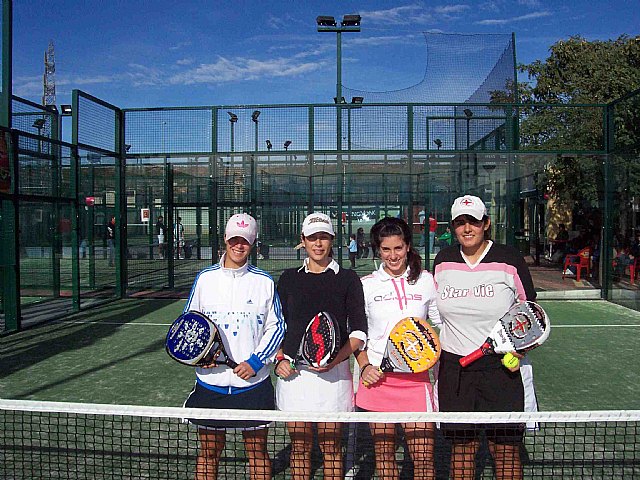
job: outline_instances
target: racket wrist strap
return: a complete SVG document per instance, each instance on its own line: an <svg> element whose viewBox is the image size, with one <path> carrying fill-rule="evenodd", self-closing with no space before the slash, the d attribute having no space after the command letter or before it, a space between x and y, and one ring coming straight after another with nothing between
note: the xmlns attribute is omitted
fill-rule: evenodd
<svg viewBox="0 0 640 480"><path fill-rule="evenodd" d="M367 362L361 367L360 368L360 377L362 377L366 368L373 365L371 363Z"/></svg>

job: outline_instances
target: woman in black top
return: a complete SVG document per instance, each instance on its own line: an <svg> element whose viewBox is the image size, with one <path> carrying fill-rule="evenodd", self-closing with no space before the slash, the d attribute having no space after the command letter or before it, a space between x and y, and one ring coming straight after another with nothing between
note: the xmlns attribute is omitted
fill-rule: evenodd
<svg viewBox="0 0 640 480"><path fill-rule="evenodd" d="M337 412L352 411L354 406L353 383L348 357L356 350L364 348L366 341L367 323L364 307L364 299L361 281L354 271L341 268L330 256L335 233L329 217L321 213L313 213L304 219L302 231L302 240L308 256L301 267L284 271L278 283L278 293L280 297L287 329L281 349L277 355L276 373L279 377L276 387L276 401L279 410L290 411ZM294 370L291 360L295 357L307 324L318 312L327 312L337 321L340 331L341 347L335 359L325 367L320 369L298 364ZM306 422L289 422L287 425L291 439L292 449L290 458L292 478L309 478L311 470L311 452L313 444L312 425ZM341 450L341 423L318 423L318 442L323 453L324 479L343 478L343 462Z"/></svg>

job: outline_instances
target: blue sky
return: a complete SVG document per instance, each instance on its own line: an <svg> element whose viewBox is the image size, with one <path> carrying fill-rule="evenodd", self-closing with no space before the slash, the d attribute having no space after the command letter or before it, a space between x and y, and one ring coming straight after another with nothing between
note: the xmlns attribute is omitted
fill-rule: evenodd
<svg viewBox="0 0 640 480"><path fill-rule="evenodd" d="M42 94L43 55L51 39L55 43L57 104L70 103L72 90L77 88L122 108L146 107L330 102L335 93L336 35L316 32L315 18L319 15L333 15L339 20L343 14L357 13L362 16L362 32L343 34L343 84L348 87L373 91L402 89L420 82L425 74L425 43L421 32L468 33L516 33L517 62L527 63L548 57L548 48L558 40L579 34L590 40L617 38L620 34L639 35L640 15L637 1L545 1L541 0L419 1L278 1L58 0L14 0L14 94L40 103Z"/></svg>

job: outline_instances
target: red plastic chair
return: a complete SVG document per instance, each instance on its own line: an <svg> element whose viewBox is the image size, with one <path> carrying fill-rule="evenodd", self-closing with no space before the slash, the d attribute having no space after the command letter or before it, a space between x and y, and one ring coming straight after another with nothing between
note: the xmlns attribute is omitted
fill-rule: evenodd
<svg viewBox="0 0 640 480"><path fill-rule="evenodd" d="M586 268L587 277L590 275L591 251L590 247L585 247L576 254L568 254L565 258L562 275L562 279L565 280L565 273L568 267L572 266L576 268L576 280L581 282L581 270Z"/></svg>
<svg viewBox="0 0 640 480"><path fill-rule="evenodd" d="M629 266L630 276L630 285L634 285L635 281L635 277L637 270L638 266L640 266L639 258L636 256L633 263Z"/></svg>

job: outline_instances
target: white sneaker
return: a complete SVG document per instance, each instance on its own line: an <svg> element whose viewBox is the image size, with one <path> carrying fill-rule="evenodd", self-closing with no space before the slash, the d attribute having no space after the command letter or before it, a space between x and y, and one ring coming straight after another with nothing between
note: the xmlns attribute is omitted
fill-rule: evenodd
<svg viewBox="0 0 640 480"><path fill-rule="evenodd" d="M563 273L566 276L575 276L575 273L574 273L568 269Z"/></svg>

